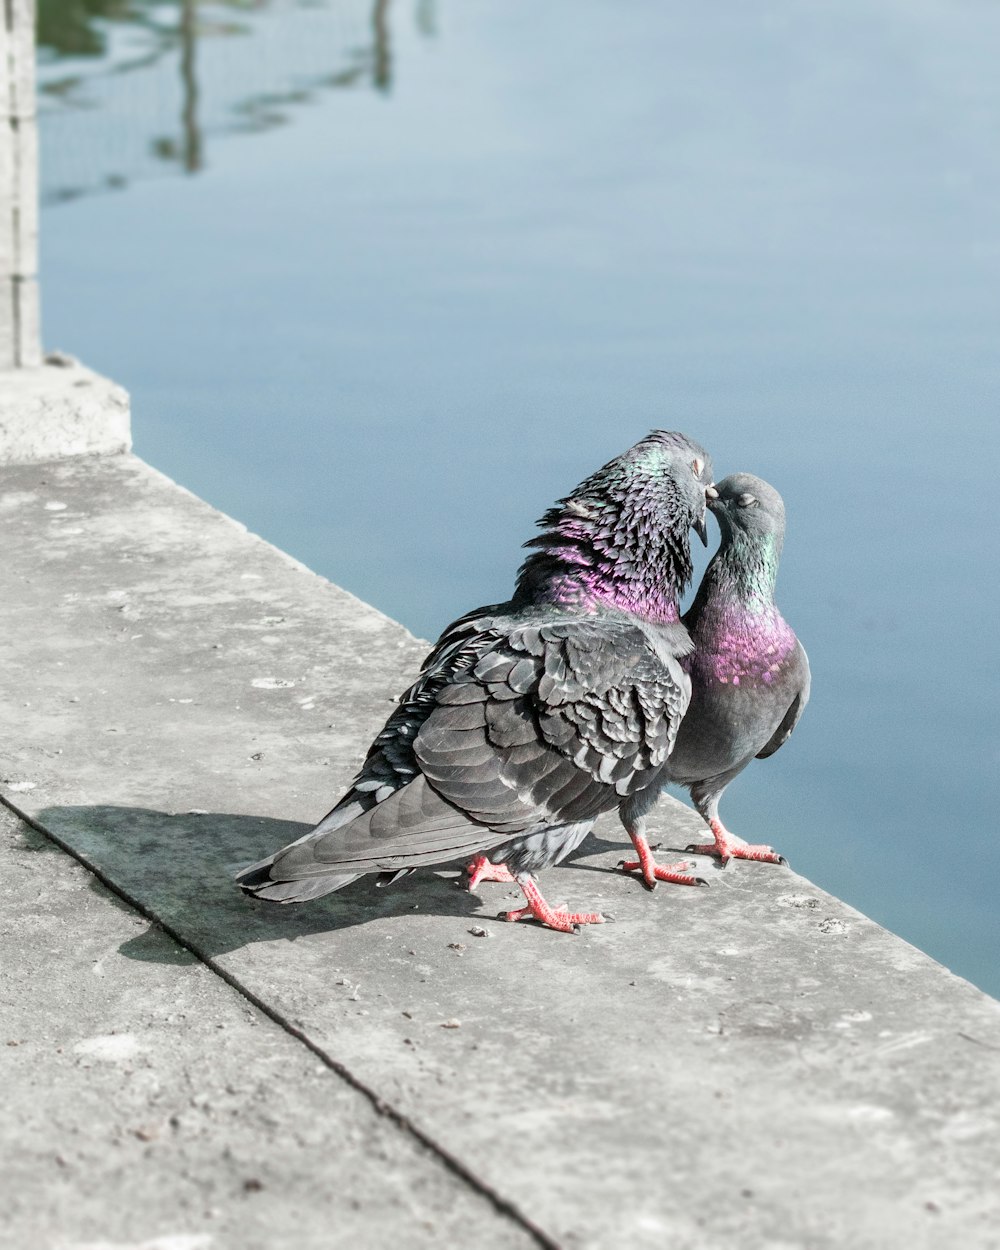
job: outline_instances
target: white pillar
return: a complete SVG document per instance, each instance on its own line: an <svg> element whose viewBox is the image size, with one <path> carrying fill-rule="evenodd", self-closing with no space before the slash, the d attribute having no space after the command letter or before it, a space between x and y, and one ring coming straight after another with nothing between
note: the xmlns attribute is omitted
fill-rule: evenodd
<svg viewBox="0 0 1000 1250"><path fill-rule="evenodd" d="M38 280L38 148L35 97L35 0L0 0L0 370L39 365L41 356Z"/></svg>

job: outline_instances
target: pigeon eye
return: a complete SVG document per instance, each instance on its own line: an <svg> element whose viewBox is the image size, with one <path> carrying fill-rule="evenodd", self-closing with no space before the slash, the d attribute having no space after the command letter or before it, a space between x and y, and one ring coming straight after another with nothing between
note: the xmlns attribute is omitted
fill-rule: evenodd
<svg viewBox="0 0 1000 1250"><path fill-rule="evenodd" d="M695 476L700 478L703 472L705 466L704 461L699 458L695 458L693 461L691 466Z"/></svg>
<svg viewBox="0 0 1000 1250"><path fill-rule="evenodd" d="M754 495L747 493L743 493L737 499L737 505L741 508L746 508L758 506L759 500Z"/></svg>

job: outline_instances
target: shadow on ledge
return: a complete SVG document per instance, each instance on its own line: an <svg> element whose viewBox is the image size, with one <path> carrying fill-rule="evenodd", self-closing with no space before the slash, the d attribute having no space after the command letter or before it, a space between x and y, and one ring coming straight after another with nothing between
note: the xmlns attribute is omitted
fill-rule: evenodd
<svg viewBox="0 0 1000 1250"><path fill-rule="evenodd" d="M113 884L175 930L203 956L213 957L258 943L278 940L295 941L315 934L347 929L388 917L418 913L456 916L490 922L500 910L521 904L517 888L488 885L481 897L464 889L459 863L451 870L419 871L387 888L376 888L374 876L363 877L334 893L301 905L274 905L246 897L234 883L233 874L241 865L262 857L306 833L312 827L298 822L239 814L190 812L171 813L141 808L109 806L69 806L43 809L36 821L99 869ZM123 943L121 953L131 959L155 962L187 962L188 956L171 946L169 952L156 929ZM575 855L582 856L625 847L590 836ZM595 864L578 867L597 871Z"/></svg>

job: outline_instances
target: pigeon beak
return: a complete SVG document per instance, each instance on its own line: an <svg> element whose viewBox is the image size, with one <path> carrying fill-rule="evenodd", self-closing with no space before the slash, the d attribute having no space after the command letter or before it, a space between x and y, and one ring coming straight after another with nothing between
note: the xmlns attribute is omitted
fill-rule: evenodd
<svg viewBox="0 0 1000 1250"><path fill-rule="evenodd" d="M693 523L692 527L698 535L704 546L708 546L708 534L706 522L706 514L704 511L701 517L698 521ZM714 485L709 485L705 487L706 506L711 508L712 502L718 499L719 495L718 491Z"/></svg>

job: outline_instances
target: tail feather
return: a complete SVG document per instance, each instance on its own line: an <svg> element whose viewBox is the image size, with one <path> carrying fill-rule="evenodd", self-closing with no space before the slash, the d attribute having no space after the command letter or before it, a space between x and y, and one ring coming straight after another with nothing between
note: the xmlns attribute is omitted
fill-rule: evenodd
<svg viewBox="0 0 1000 1250"><path fill-rule="evenodd" d="M288 903L308 901L344 887L361 875L356 873L329 874L291 879L271 876L276 860L292 847L315 838L318 832L331 830L347 823L365 809L366 804L350 795L351 801L341 801L317 826L295 841L277 852L242 869L235 874L235 881L246 894L269 902Z"/></svg>
<svg viewBox="0 0 1000 1250"><path fill-rule="evenodd" d="M340 889L356 879L359 874L329 874L292 880L276 880L270 875L275 856L272 856L244 869L236 875L236 880L242 890L249 895L271 902L282 903L304 902Z"/></svg>
<svg viewBox="0 0 1000 1250"><path fill-rule="evenodd" d="M318 826L287 846L236 874L236 881L246 893L273 902L302 902L338 890L365 873L394 874L421 866L433 866L467 858L508 840L484 824L476 822L435 792L422 775L380 801L368 804L356 798L338 805Z"/></svg>

